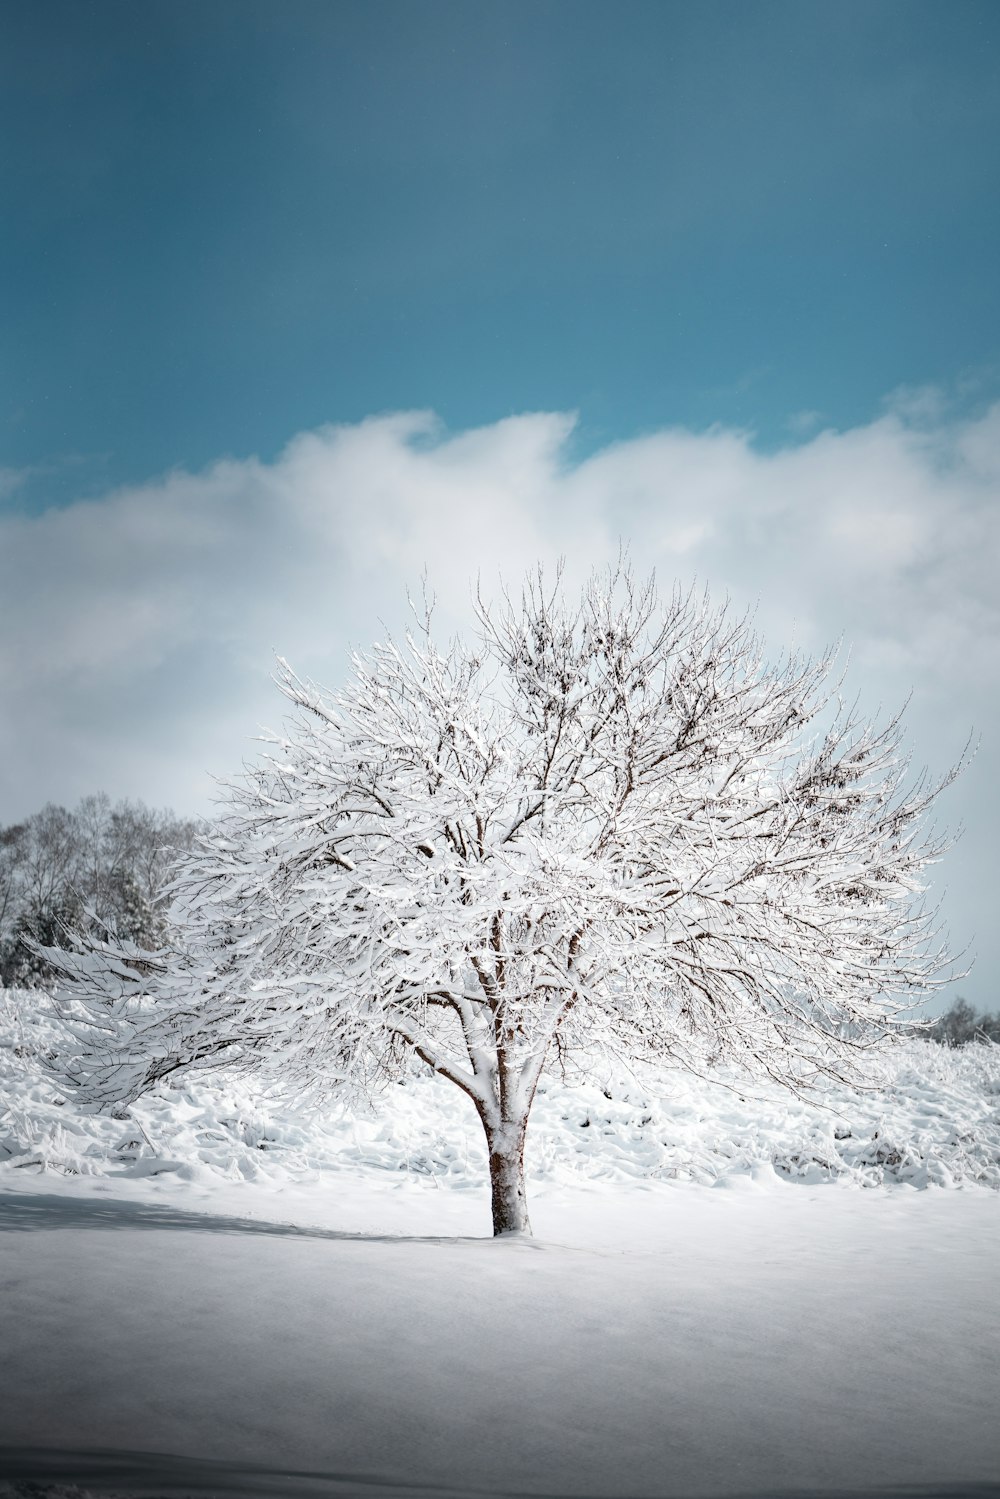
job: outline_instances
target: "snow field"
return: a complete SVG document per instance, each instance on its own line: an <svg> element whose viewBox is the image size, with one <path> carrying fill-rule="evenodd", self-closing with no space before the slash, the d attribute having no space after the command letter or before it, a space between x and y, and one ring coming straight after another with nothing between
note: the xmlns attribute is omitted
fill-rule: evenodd
<svg viewBox="0 0 1000 1499"><path fill-rule="evenodd" d="M492 1240L483 1144L472 1108L451 1086L421 1075L390 1089L379 1116L297 1115L228 1082L162 1088L122 1121L80 1112L44 1079L36 1058L53 1037L30 995L0 997L0 1498L130 1495L499 1499L709 1499L851 1494L987 1499L1000 1493L1000 1313L998 1164L1000 1047L950 1053L917 1040L900 1048L877 1091L826 1095L829 1108L676 1076L642 1084L622 1075L576 1086L554 1079L537 1101L527 1144L533 1240Z"/></svg>
<svg viewBox="0 0 1000 1499"><path fill-rule="evenodd" d="M720 1190L673 1182L642 1192L604 1181L542 1190L532 1204L537 1240L490 1239L486 1202L400 1175L396 1191L346 1174L299 1187L242 1182L59 1180L56 1191L0 1192L0 1246L8 1280L0 1308L0 1341L8 1374L0 1409L0 1461L22 1462L9 1476L55 1477L44 1456L98 1494L126 1456L147 1478L126 1493L187 1494L525 1496L661 1499L833 1492L987 1495L1000 1472L997 1361L1000 1315L995 1269L1000 1200L993 1192L790 1187L765 1166ZM312 1488L289 1475L314 1474Z"/></svg>

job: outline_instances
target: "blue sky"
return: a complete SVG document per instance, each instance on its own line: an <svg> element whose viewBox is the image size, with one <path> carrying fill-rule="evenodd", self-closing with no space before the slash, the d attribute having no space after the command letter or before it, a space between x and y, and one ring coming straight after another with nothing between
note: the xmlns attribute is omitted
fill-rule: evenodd
<svg viewBox="0 0 1000 1499"><path fill-rule="evenodd" d="M214 775L237 769L259 727L280 714L269 678L275 650L332 687L344 677L346 649L397 625L425 566L449 627L469 623L469 581L564 558L573 580L629 547L636 562L754 609L766 641L818 651L841 636L852 649L848 683L872 713L909 699L908 733L917 761L943 771L974 733L980 754L941 807L944 820L968 829L935 883L957 941L978 955L964 992L985 1006L998 1004L995 850L1000 838L1000 7L993 0L680 3L272 0L0 0L0 824L98 789L192 812L210 806Z"/></svg>
<svg viewBox="0 0 1000 1499"><path fill-rule="evenodd" d="M802 410L842 427L870 417L895 386L936 383L988 394L1000 379L1000 12L994 3L753 3L467 3L343 3L45 0L0 11L3 237L2 462L36 470L19 499L33 509L181 465L196 468L224 454L273 456L297 430L394 409L431 408L456 429L524 410L579 410L583 446L671 423L752 425L764 443L781 441Z"/></svg>

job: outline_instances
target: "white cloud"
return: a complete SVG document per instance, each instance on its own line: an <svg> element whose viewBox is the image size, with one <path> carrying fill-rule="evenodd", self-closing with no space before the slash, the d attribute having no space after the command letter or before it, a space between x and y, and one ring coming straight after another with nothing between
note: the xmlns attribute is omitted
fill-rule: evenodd
<svg viewBox="0 0 1000 1499"><path fill-rule="evenodd" d="M0 502L6 500L18 492L24 484L28 476L28 471L6 467L0 467Z"/></svg>
<svg viewBox="0 0 1000 1499"><path fill-rule="evenodd" d="M571 578L614 556L623 540L641 569L655 565L662 580L697 578L741 605L757 605L759 627L777 651L792 642L815 651L841 635L854 647L849 681L868 700L894 706L913 689L912 732L919 756L941 767L953 758L973 725L984 734L983 752L949 811L964 807L971 836L950 862L969 902L979 869L992 881L992 850L1000 836L994 787L1000 777L995 704L1000 673L1000 404L973 419L950 420L933 393L896 397L879 419L846 432L822 431L771 454L757 451L749 434L717 427L701 434L674 428L608 446L577 465L565 457L572 416L531 413L451 435L427 413L391 415L299 435L274 463L226 460L199 474L180 473L31 518L19 513L0 520L1 822L55 799L69 802L97 787L187 809L204 805L212 787L207 772L228 773L252 749L247 740L280 710L268 678L274 650L333 686L343 677L346 644L365 644L404 619L405 588L417 589L425 566L447 628L467 620L470 582L479 571L488 592L501 572L513 581L537 561L565 556Z"/></svg>
<svg viewBox="0 0 1000 1499"><path fill-rule="evenodd" d="M814 430L821 422L823 418L823 413L815 409L804 409L794 413L787 418L785 425L787 430L798 436L803 436Z"/></svg>

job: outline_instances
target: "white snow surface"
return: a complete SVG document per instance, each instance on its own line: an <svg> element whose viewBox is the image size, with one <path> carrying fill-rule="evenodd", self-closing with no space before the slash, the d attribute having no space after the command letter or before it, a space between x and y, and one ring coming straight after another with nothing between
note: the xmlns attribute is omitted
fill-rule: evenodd
<svg viewBox="0 0 1000 1499"><path fill-rule="evenodd" d="M531 1115L526 1158L530 1186L595 1182L639 1185L671 1180L710 1185L766 1164L791 1181L810 1184L839 1179L867 1187L896 1184L953 1188L974 1185L1000 1189L1000 1046L987 1043L952 1051L916 1038L889 1051L870 1089L827 1086L811 1101L722 1072L713 1082L682 1072L638 1077L596 1061L590 1079L543 1078ZM58 1034L30 991L0 991L0 1182L27 1169L50 1177L175 1178L188 1182L248 1181L274 1185L352 1176L377 1181L398 1173L485 1198L486 1151L482 1130L471 1104L453 1085L419 1071L359 1111L356 1102L321 1113L295 1113L224 1072L214 1084L186 1075L132 1105L127 1121L79 1110L47 1080L36 1061Z"/></svg>
<svg viewBox="0 0 1000 1499"><path fill-rule="evenodd" d="M36 1058L52 1037L32 995L1 994L0 1008L0 1495L159 1494L574 1496L578 1499L815 1494L1000 1495L1000 1118L1000 1047L978 1046L952 1053L918 1040L899 1046L872 1092L828 1091L820 1103L683 1076L635 1079L620 1073L579 1084L550 1079L533 1112L526 1159L534 1240L490 1238L485 1153L472 1107L451 1085L420 1075L390 1089L377 1114L295 1115L232 1081L164 1086L121 1121L80 1112L42 1077Z"/></svg>

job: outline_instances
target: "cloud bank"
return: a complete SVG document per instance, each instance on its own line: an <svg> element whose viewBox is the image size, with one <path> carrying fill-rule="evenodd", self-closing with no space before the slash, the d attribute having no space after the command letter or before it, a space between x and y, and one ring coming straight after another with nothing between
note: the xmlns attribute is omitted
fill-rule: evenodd
<svg viewBox="0 0 1000 1499"><path fill-rule="evenodd" d="M259 727L280 718L280 703L268 679L275 650L332 687L344 677L346 650L404 625L406 589L417 590L425 568L446 630L469 621L470 582L479 574L488 594L501 574L515 584L526 568L563 557L574 580L627 546L641 571L654 566L663 584L694 579L756 611L758 628L777 653L791 643L815 652L842 636L852 650L848 681L868 706L894 708L911 693L910 735L919 759L940 770L955 759L973 728L984 738L980 755L943 810L951 822L963 816L970 833L949 860L953 930L964 940L979 927L980 983L989 977L983 939L992 927L993 849L1000 838L997 689L1000 672L1000 403L973 417L952 418L933 393L911 391L869 424L847 431L815 430L778 452L760 452L745 431L668 429L605 446L582 461L570 461L571 415L544 413L512 417L475 430L450 433L428 413L393 414L300 434L274 462L224 460L197 474L183 472L40 515L0 517L0 704L0 822L9 822L51 799L71 802L97 787L186 811L209 806L212 779L237 769Z"/></svg>

